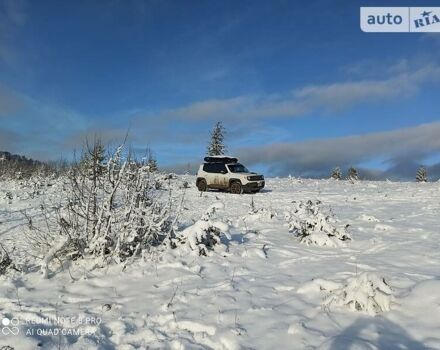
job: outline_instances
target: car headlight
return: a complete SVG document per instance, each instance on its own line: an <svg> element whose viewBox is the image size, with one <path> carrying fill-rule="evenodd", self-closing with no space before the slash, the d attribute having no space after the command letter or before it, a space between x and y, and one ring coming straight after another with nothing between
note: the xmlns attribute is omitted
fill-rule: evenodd
<svg viewBox="0 0 440 350"><path fill-rule="evenodd" d="M251 181L249 180L251 180L251 176L247 176L247 180Z"/></svg>

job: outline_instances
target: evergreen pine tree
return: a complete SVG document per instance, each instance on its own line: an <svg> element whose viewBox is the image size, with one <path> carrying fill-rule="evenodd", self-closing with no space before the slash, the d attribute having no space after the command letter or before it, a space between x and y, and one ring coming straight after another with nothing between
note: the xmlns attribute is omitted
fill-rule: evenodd
<svg viewBox="0 0 440 350"><path fill-rule="evenodd" d="M149 170L152 172L154 172L158 171L158 168L157 161L154 156L151 150L149 148L148 152L147 165L149 166Z"/></svg>
<svg viewBox="0 0 440 350"><path fill-rule="evenodd" d="M340 180L342 179L342 175L341 170L339 167L336 167L332 170L331 177L332 178L336 180Z"/></svg>
<svg viewBox="0 0 440 350"><path fill-rule="evenodd" d="M210 156L214 156L223 155L226 151L226 147L224 143L225 131L225 129L222 123L223 122L217 122L212 132L211 133L211 139L207 149L207 154Z"/></svg>
<svg viewBox="0 0 440 350"><path fill-rule="evenodd" d="M106 170L105 159L106 161L105 148L102 143L101 139L95 137L92 145L91 146L87 140L79 166L76 171L71 174L71 179L75 187L76 188L80 188L82 180L87 179L89 183L87 184L90 195L87 199L88 215L88 220L94 223L96 223L98 219L97 215L98 191L98 187ZM93 227L92 233L95 234L95 227Z"/></svg>
<svg viewBox="0 0 440 350"><path fill-rule="evenodd" d="M426 168L422 166L418 169L416 176L416 182L426 182L428 181Z"/></svg>
<svg viewBox="0 0 440 350"><path fill-rule="evenodd" d="M358 171L354 167L350 167L348 171L348 174L347 179L351 181L352 182L354 182L358 180Z"/></svg>
<svg viewBox="0 0 440 350"><path fill-rule="evenodd" d="M105 168L104 162L106 157L105 156L105 148L102 143L100 139L95 138L92 145L87 142L81 158L80 165L84 172L87 177L94 182L96 182L96 179L104 172Z"/></svg>

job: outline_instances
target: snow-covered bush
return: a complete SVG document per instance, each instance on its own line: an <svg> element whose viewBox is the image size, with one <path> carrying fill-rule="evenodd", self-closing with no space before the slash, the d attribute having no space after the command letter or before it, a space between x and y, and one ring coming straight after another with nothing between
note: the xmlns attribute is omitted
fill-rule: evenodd
<svg viewBox="0 0 440 350"><path fill-rule="evenodd" d="M155 180L154 186L156 190L159 190L163 188L163 183L160 179L156 179L158 180Z"/></svg>
<svg viewBox="0 0 440 350"><path fill-rule="evenodd" d="M154 155L151 149L148 149L147 152L146 163L149 168L149 171L152 172L156 172L158 171L158 167L157 160Z"/></svg>
<svg viewBox="0 0 440 350"><path fill-rule="evenodd" d="M339 227L336 220L332 214L323 212L320 201L313 202L310 200L306 202L293 202L293 208L289 211L285 213L285 218L290 232L292 232L299 238L300 242L309 245L330 246L334 247L342 245L344 241L352 240L347 231L348 224L344 227Z"/></svg>
<svg viewBox="0 0 440 350"><path fill-rule="evenodd" d="M216 212L224 207L223 203L219 202L210 206L199 220L192 225L177 233L174 237L170 238L168 244L173 249L186 249L195 252L201 256L207 256L212 251L218 249L224 251L226 248L221 239L223 235L230 240L228 223L220 221L214 219Z"/></svg>
<svg viewBox="0 0 440 350"><path fill-rule="evenodd" d="M17 270L11 259L9 254L3 245L0 242L0 276L6 274L8 270L12 269Z"/></svg>
<svg viewBox="0 0 440 350"><path fill-rule="evenodd" d="M13 199L13 195L12 192L8 191L5 194L5 199L7 199L9 204L11 204Z"/></svg>
<svg viewBox="0 0 440 350"><path fill-rule="evenodd" d="M345 307L352 311L363 312L373 316L379 313L391 310L390 309L390 305L393 300L393 291L385 280L384 278L372 273L364 272L359 275L348 280L345 284L331 290L330 290L328 295L324 300L324 305L328 307Z"/></svg>
<svg viewBox="0 0 440 350"><path fill-rule="evenodd" d="M166 236L172 232L172 203L166 203L159 195L164 192L155 190L156 175L151 172L148 165L144 165L123 157L123 146L119 147L112 155L105 157L104 150L99 143L88 150L79 163L71 169L69 176L70 182L69 197L67 203L53 213L48 213L44 207L42 208L45 225L36 227L30 219L29 223L28 242L42 259L42 272L47 275L48 266L52 260L76 259L86 257L95 257L98 264L102 265L113 261L117 263L123 262L161 244Z"/></svg>
<svg viewBox="0 0 440 350"><path fill-rule="evenodd" d="M425 167L421 166L418 170L416 174L416 182L426 182L428 181L427 172Z"/></svg>
<svg viewBox="0 0 440 350"><path fill-rule="evenodd" d="M331 178L337 180L341 180L342 178L342 173L340 167L336 167L332 170L331 174Z"/></svg>
<svg viewBox="0 0 440 350"><path fill-rule="evenodd" d="M358 172L356 168L352 167L351 166L348 170L347 180L348 180L352 183L353 183L359 180Z"/></svg>
<svg viewBox="0 0 440 350"><path fill-rule="evenodd" d="M270 220L276 217L277 213L273 210L263 207L261 208L257 208L257 207L253 199L254 198L251 199L250 208L248 214L245 218L251 218L257 220Z"/></svg>

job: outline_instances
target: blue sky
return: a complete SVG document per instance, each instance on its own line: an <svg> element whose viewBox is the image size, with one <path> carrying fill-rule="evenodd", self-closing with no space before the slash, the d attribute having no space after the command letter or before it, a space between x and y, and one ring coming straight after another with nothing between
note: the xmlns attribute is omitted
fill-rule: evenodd
<svg viewBox="0 0 440 350"><path fill-rule="evenodd" d="M107 142L118 142L129 129L131 145L139 151L151 146L161 166L177 170L186 169L187 163L196 164L204 155L211 127L218 120L223 120L228 131L227 142L230 153L238 154L249 167L274 175L322 176L333 166L359 166L368 177L404 177L414 173L420 163L430 166L433 173L440 175L439 157L440 107L439 95L440 79L440 34L392 33L362 33L359 27L359 6L418 6L419 2L399 1L302 1L38 1L0 0L0 149L23 154L39 159L52 159L71 156L73 148L80 149L85 137L98 133ZM424 1L424 6L436 6L436 1Z"/></svg>

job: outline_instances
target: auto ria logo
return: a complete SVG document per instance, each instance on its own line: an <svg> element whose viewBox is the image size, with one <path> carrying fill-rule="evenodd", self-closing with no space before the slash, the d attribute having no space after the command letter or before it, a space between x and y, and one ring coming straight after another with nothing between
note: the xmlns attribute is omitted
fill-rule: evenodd
<svg viewBox="0 0 440 350"><path fill-rule="evenodd" d="M440 32L440 7L360 7L360 24L362 31L367 32Z"/></svg>
<svg viewBox="0 0 440 350"><path fill-rule="evenodd" d="M434 24L439 23L440 21L439 17L433 12L435 11L426 11L426 10L421 13L421 18L414 19L414 24L416 28L421 28L426 26L430 26Z"/></svg>

